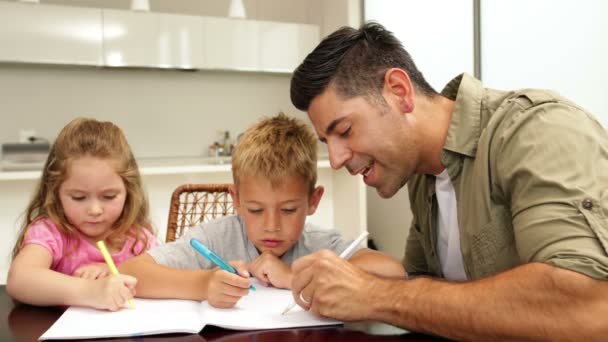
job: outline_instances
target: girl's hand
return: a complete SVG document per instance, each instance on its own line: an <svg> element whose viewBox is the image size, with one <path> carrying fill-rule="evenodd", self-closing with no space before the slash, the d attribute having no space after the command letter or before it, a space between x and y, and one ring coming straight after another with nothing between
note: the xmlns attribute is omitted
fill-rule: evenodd
<svg viewBox="0 0 608 342"><path fill-rule="evenodd" d="M270 252L264 251L263 253L249 264L248 269L253 275L256 278L267 286L270 285L279 288L291 289L292 273L291 268Z"/></svg>
<svg viewBox="0 0 608 342"><path fill-rule="evenodd" d="M137 279L129 275L117 274L102 279L98 279L93 281L94 286L91 286L92 293L90 295L91 301L90 306L99 309L106 309L112 311L116 311L122 308L127 300L134 297Z"/></svg>
<svg viewBox="0 0 608 342"><path fill-rule="evenodd" d="M95 280L95 279L99 279L107 277L111 274L109 267L104 263L92 263L80 267L74 271L73 275L76 277Z"/></svg>
<svg viewBox="0 0 608 342"><path fill-rule="evenodd" d="M234 306L242 296L248 295L250 285L249 278L249 274L246 270L244 262L234 261L229 263L237 270L238 275L225 271L219 268L214 268L209 278L207 285L207 300L211 306L221 308L229 308Z"/></svg>

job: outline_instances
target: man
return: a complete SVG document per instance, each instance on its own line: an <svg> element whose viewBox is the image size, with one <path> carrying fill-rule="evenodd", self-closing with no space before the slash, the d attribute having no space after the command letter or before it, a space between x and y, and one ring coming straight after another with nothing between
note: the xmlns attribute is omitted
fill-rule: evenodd
<svg viewBox="0 0 608 342"><path fill-rule="evenodd" d="M383 279L358 270L327 251L294 262L293 295L298 304L321 315L347 321L377 320L417 331L422 331L462 340L604 340L608 333L608 158L608 133L593 117L578 106L553 93L539 90L500 91L483 88L479 81L464 73L450 82L440 95L428 84L398 40L379 24L365 24L361 29L343 28L326 37L294 72L291 85L291 100L298 109L307 111L321 141L327 144L332 168L346 167L353 175L362 175L365 183L376 188L381 197L389 198L407 183L413 217L403 263L410 277L405 280Z"/></svg>

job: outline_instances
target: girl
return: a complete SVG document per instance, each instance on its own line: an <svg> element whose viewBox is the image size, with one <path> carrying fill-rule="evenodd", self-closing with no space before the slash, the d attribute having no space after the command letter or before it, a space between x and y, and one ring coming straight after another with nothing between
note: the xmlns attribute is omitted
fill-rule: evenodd
<svg viewBox="0 0 608 342"><path fill-rule="evenodd" d="M124 135L116 125L91 119L77 118L62 129L52 147L45 164L41 179L34 196L27 208L23 224L13 252L13 258L7 281L7 291L15 300L34 305L70 305L87 306L100 309L119 310L126 300L134 296L136 279L126 275L111 275L102 255L95 245L96 241L104 240L117 264L132 256L141 254L148 248L158 245L148 218L148 205L136 162Z"/></svg>

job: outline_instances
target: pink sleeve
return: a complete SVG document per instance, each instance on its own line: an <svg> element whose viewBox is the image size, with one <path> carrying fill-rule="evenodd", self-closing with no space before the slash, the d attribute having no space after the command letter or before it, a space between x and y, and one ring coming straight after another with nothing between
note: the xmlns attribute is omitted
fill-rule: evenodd
<svg viewBox="0 0 608 342"><path fill-rule="evenodd" d="M148 244L144 247L143 245L143 241L138 241L135 250L137 255L141 254L150 249L159 245L159 241L158 240L151 232L146 229L142 229L143 232L147 239Z"/></svg>
<svg viewBox="0 0 608 342"><path fill-rule="evenodd" d="M63 254L63 240L61 234L50 220L46 219L38 220L32 223L28 229L24 238L23 245L30 244L37 244L47 249L53 257L53 266L56 265Z"/></svg>
<svg viewBox="0 0 608 342"><path fill-rule="evenodd" d="M160 245L160 244L156 236L153 235L150 231L146 230L144 230L144 232L146 235L148 239L148 248L145 250L147 250Z"/></svg>

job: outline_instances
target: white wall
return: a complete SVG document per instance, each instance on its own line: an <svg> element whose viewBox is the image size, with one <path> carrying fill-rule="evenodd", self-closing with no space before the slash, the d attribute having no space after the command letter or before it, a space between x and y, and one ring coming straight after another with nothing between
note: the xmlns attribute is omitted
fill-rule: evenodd
<svg viewBox="0 0 608 342"><path fill-rule="evenodd" d="M473 74L474 67L473 58L473 0L428 0L424 1L410 0L366 0L364 4L364 21L377 21L393 32L411 55L414 61L429 83L439 92L451 78L462 72ZM368 228L370 233L380 250L398 259L403 258L406 239L412 217L406 188L404 188L391 199L383 199L378 196L374 188L367 190L368 214Z"/></svg>
<svg viewBox="0 0 608 342"><path fill-rule="evenodd" d="M502 89L535 88L545 88L555 90L589 110L603 123L604 127L608 126L608 2L601 0L522 0L500 1L481 1L481 65L482 79L486 86Z"/></svg>
<svg viewBox="0 0 608 342"><path fill-rule="evenodd" d="M472 74L474 69L473 22L473 0L366 0L364 4L364 21L377 21L394 33L412 57L418 68L423 74L426 79L437 91L441 91L444 85L456 75L465 72Z"/></svg>
<svg viewBox="0 0 608 342"><path fill-rule="evenodd" d="M171 70L93 68L0 64L0 121L0 142L17 141L19 129L33 129L42 137L53 139L62 127L74 116L88 116L112 121L123 128L137 157L196 156L206 153L207 146L217 138L217 131L229 128L234 136L264 115L274 115L280 110L302 118L307 118L292 106L289 97L289 75L232 73L228 72L186 72Z"/></svg>

